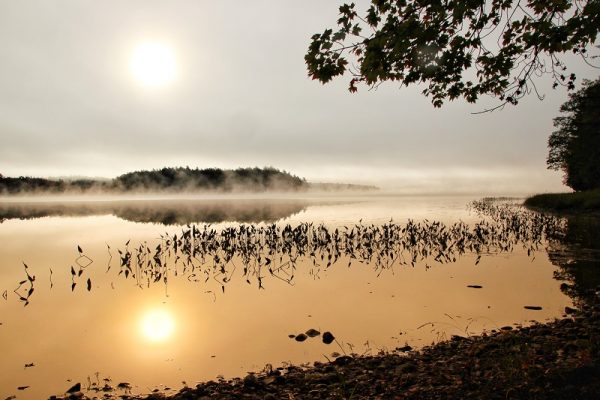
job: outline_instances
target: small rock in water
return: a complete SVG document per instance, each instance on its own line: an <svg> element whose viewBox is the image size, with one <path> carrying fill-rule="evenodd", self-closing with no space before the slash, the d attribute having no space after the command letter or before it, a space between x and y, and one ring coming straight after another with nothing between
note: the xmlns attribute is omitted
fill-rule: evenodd
<svg viewBox="0 0 600 400"><path fill-rule="evenodd" d="M74 385L65 392L68 393L72 393L79 392L81 389L81 384L79 383L77 383Z"/></svg>
<svg viewBox="0 0 600 400"><path fill-rule="evenodd" d="M400 352L407 352L412 350L412 347L410 345L406 345L402 347L397 347L396 350Z"/></svg>
<svg viewBox="0 0 600 400"><path fill-rule="evenodd" d="M513 327L511 326L506 326L499 328L503 331L508 331L513 330Z"/></svg>
<svg viewBox="0 0 600 400"><path fill-rule="evenodd" d="M308 337L304 334L302 333L295 336L295 340L299 342L302 342L306 340L307 338Z"/></svg>
<svg viewBox="0 0 600 400"><path fill-rule="evenodd" d="M323 343L327 344L331 344L335 339L335 338L331 332L328 331L323 334L322 339Z"/></svg>
<svg viewBox="0 0 600 400"><path fill-rule="evenodd" d="M119 382L117 386L118 389L126 390L130 390L131 388L131 384L127 382Z"/></svg>
<svg viewBox="0 0 600 400"><path fill-rule="evenodd" d="M565 313L568 314L573 314L577 312L577 310L573 308L567 306L566 308L565 306Z"/></svg>
<svg viewBox="0 0 600 400"><path fill-rule="evenodd" d="M292 339L296 337L296 335L294 334L289 334L288 337Z"/></svg>
<svg viewBox="0 0 600 400"><path fill-rule="evenodd" d="M525 309L532 310L542 310L542 307L540 306L524 306Z"/></svg>
<svg viewBox="0 0 600 400"><path fill-rule="evenodd" d="M473 288L480 289L483 287L480 285L467 285L468 288Z"/></svg>
<svg viewBox="0 0 600 400"><path fill-rule="evenodd" d="M30 387L28 386L20 386L16 388L20 391L22 391L26 389Z"/></svg>
<svg viewBox="0 0 600 400"><path fill-rule="evenodd" d="M316 330L311 328L304 333L309 337L315 337L321 334L320 333L318 330Z"/></svg>

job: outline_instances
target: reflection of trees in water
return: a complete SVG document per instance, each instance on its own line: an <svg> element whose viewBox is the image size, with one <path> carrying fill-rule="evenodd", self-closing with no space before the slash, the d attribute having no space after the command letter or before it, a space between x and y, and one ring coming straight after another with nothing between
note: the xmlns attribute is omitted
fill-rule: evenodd
<svg viewBox="0 0 600 400"><path fill-rule="evenodd" d="M306 209L308 202L301 200L225 200L202 200L198 201L188 200L158 201L151 200L141 201L107 201L85 202L47 203L40 202L22 203L0 203L0 222L10 219L31 219L54 216L78 217L82 216L113 215L119 218L133 222L156 223L167 225L182 225L201 222L212 223L233 221L249 223L274 222L289 217Z"/></svg>
<svg viewBox="0 0 600 400"><path fill-rule="evenodd" d="M597 296L596 292L600 286L600 217L580 216L573 216L568 218L568 222L564 237L560 240L552 240L548 246L548 253L550 261L560 268L555 274L557 279L567 281L560 287L564 292L576 300L584 301L592 296Z"/></svg>
<svg viewBox="0 0 600 400"><path fill-rule="evenodd" d="M592 297L597 297L597 293L600 288L600 217L584 216L580 215L566 218L556 218L556 223L560 228L545 237L546 248L550 261L560 269L555 272L555 278L564 282L560 287L564 292L576 301L588 302ZM499 225L509 224L509 231L517 227L523 228L527 231L545 224L534 223L532 227L524 227L521 221L517 218L520 214L529 215L531 221L535 221L539 218L543 219L545 214L531 211L521 211L512 204L502 204L504 199L497 199L490 198L477 202L473 202L472 205L476 211L491 218ZM545 216L551 218L550 214Z"/></svg>

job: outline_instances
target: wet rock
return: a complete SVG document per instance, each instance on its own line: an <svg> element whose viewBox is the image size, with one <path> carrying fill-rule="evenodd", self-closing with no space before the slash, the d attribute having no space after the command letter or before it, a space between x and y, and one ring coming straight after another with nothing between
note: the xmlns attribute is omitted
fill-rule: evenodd
<svg viewBox="0 0 600 400"><path fill-rule="evenodd" d="M257 386L258 382L259 382L258 379L255 374L249 374L243 378L243 385L249 387L253 387Z"/></svg>
<svg viewBox="0 0 600 400"><path fill-rule="evenodd" d="M331 344L335 339L334 335L330 332L328 331L324 333L323 334L322 339L323 343L327 344Z"/></svg>
<svg viewBox="0 0 600 400"><path fill-rule="evenodd" d="M524 309L533 310L542 310L542 307L540 306L524 306Z"/></svg>
<svg viewBox="0 0 600 400"><path fill-rule="evenodd" d="M304 334L302 333L297 335L296 334L295 339L296 341L301 342L305 341L307 338L308 337Z"/></svg>
<svg viewBox="0 0 600 400"><path fill-rule="evenodd" d="M66 392L67 393L73 393L81 391L81 385L80 383L76 383L76 384L69 388Z"/></svg>
<svg viewBox="0 0 600 400"><path fill-rule="evenodd" d="M336 358L334 362L335 365L346 365L352 361L352 357L348 356L343 356Z"/></svg>
<svg viewBox="0 0 600 400"><path fill-rule="evenodd" d="M275 383L276 379L276 377L274 376L268 376L263 379L263 384L267 385L271 385L271 384Z"/></svg>
<svg viewBox="0 0 600 400"><path fill-rule="evenodd" d="M320 333L318 330L316 330L311 328L304 333L309 337L315 337L321 334Z"/></svg>

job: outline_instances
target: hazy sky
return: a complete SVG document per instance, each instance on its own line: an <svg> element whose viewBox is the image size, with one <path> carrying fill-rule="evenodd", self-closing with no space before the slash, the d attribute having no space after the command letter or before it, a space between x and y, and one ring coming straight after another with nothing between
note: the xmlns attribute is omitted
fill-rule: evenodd
<svg viewBox="0 0 600 400"><path fill-rule="evenodd" d="M548 81L540 85L547 99L528 98L517 107L481 115L470 114L497 103L488 99L475 106L456 101L436 110L418 89L384 85L372 92L362 88L357 95L347 92L348 78L324 86L308 79L303 58L311 35L335 24L340 1L305 0L221 1L105 1L64 0L58 1L0 0L0 173L11 176L26 175L49 176L81 175L110 177L133 170L175 166L205 167L274 166L316 181L372 182L387 188L416 192L442 191L500 193L528 193L563 189L560 173L545 170L547 138L560 105L568 98L564 90L552 90ZM129 63L136 46L147 41L168 44L175 57L177 77L173 83L159 88L144 87L133 77ZM576 63L579 78L597 78L598 70Z"/></svg>

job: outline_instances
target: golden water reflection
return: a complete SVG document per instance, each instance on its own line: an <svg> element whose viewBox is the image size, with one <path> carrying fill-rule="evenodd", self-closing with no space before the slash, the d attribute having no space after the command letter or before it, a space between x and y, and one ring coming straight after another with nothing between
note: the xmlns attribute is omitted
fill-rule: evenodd
<svg viewBox="0 0 600 400"><path fill-rule="evenodd" d="M165 229L174 234L182 229L128 222L112 216L28 219L27 221L8 220L0 225L0 292L7 291L7 300L0 299L0 341L3 345L0 366L0 399L18 394L18 399L37 399L64 392L76 382L86 383L88 377L110 378L112 383L132 382L134 392L148 392L160 385L178 388L184 380L191 386L198 380L214 379L218 375L230 377L261 369L267 364L298 363L320 360L334 352L361 353L404 346L420 347L456 334L466 336L508 325L558 317L571 300L561 292L553 274L556 270L544 252L537 252L534 259L521 250L510 254L484 256L476 267L474 255L463 256L455 264L402 266L377 274L369 264L353 263L350 269L346 258L317 275L310 275L308 261L298 264L293 287L275 278L264 282L265 291L240 279L231 279L224 292L214 281L193 281L171 274L168 285L158 284L147 287L118 274L118 268L109 268L107 245L116 250L126 242L156 244ZM311 206L289 220L316 221L338 226L363 214L365 223L396 220L413 215L423 218L449 220L474 218L465 211L466 199L385 199L347 204ZM35 290L26 308L12 291L25 276L22 262L26 262L35 278ZM333 332L340 344L326 345L316 337L301 343L287 337L311 329ZM94 261L81 275L72 291L71 267L79 255L77 245ZM525 310L524 305L542 306L542 311ZM17 391L18 386L30 386L25 391ZM476 283L481 289L467 288ZM90 290L84 284L89 278Z"/></svg>
<svg viewBox="0 0 600 400"><path fill-rule="evenodd" d="M167 310L163 308L153 308L144 312L140 320L139 326L141 335L150 342L163 342L171 339L176 327L175 321L172 314Z"/></svg>

